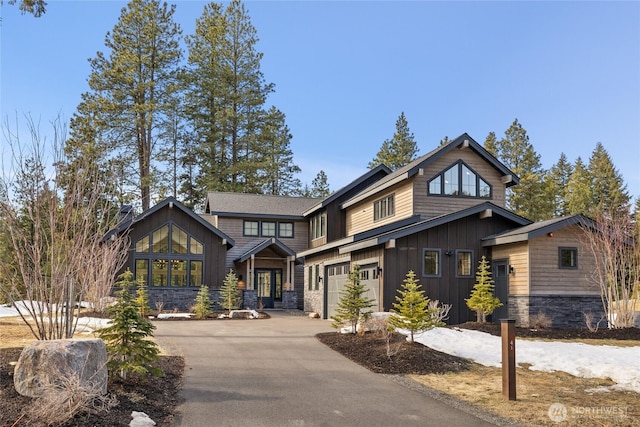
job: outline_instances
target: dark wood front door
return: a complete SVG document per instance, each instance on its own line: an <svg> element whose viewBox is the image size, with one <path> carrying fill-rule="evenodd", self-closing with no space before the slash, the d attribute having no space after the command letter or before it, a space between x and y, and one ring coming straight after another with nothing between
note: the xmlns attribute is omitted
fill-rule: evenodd
<svg viewBox="0 0 640 427"><path fill-rule="evenodd" d="M263 308L273 308L282 301L282 269L256 269L255 276L255 282L257 286L257 290L258 306L262 305Z"/></svg>
<svg viewBox="0 0 640 427"><path fill-rule="evenodd" d="M495 295L503 305L495 310L492 316L493 323L499 323L500 319L504 319L508 318L508 297L509 275L509 269L508 260L503 259L501 260L496 260L492 262L492 276L494 281L495 291Z"/></svg>

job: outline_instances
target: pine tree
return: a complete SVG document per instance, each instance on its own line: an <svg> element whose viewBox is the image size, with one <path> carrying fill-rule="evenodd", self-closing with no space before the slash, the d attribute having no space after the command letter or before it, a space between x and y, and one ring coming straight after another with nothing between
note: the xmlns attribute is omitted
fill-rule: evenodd
<svg viewBox="0 0 640 427"><path fill-rule="evenodd" d="M442 146L447 144L451 141L448 136L445 136L444 138L440 140L439 146Z"/></svg>
<svg viewBox="0 0 640 427"><path fill-rule="evenodd" d="M158 358L159 350L155 342L149 339L153 336L154 325L148 320L140 315L140 308L131 294L129 289L134 285L132 272L128 270L119 276L119 281L115 284L121 288L117 293L117 303L108 309L111 319L111 325L98 331L98 337L105 341L109 356L108 367L111 374L118 374L125 380L129 372L142 375L151 374L160 375L162 371L152 365Z"/></svg>
<svg viewBox="0 0 640 427"><path fill-rule="evenodd" d="M189 68L185 78L188 88L186 92L186 116L193 129L194 144L193 153L187 157L195 161L198 171L196 181L198 186L209 191L226 191L259 193L263 186L278 180L288 170L295 172L295 166L288 157L290 133L284 123L284 115L276 110L266 111L264 107L268 96L274 89L274 85L265 81L259 65L263 55L256 50L258 41L257 32L244 5L238 0L232 0L226 8L213 2L205 6L203 13L197 20L195 34L187 38ZM283 154L281 168L275 174L272 169L267 173L264 161L273 169L273 149Z"/></svg>
<svg viewBox="0 0 640 427"><path fill-rule="evenodd" d="M418 147L413 135L410 131L408 125L404 112L402 112L396 122L396 131L391 139L385 140L376 156L368 165L369 169L373 169L381 164L388 166L391 170L396 170L409 163L415 159L418 151Z"/></svg>
<svg viewBox="0 0 640 427"><path fill-rule="evenodd" d="M233 310L238 308L241 301L241 297L240 292L238 286L238 281L237 277L233 271L230 271L226 276L223 282L223 285L220 290L220 297L219 304L225 309L229 311Z"/></svg>
<svg viewBox="0 0 640 427"><path fill-rule="evenodd" d="M320 170L312 182L311 193L309 197L318 197L316 198L328 197L330 194L330 190L326 173L322 170Z"/></svg>
<svg viewBox="0 0 640 427"><path fill-rule="evenodd" d="M540 200L543 196L543 186L542 182L544 173L541 164L540 157L535 151L525 130L516 118L511 126L505 131L505 137L496 143L494 155L521 179L519 185L509 188L507 196L507 206L516 213L535 221L539 220L544 216L541 208L545 204ZM485 141L485 145L491 146L491 142Z"/></svg>
<svg viewBox="0 0 640 427"><path fill-rule="evenodd" d="M597 218L605 217L610 218L623 211L629 212L630 197L622 176L615 167L608 153L601 143L597 143L596 147L592 153L589 162L589 173L592 179L593 199L590 204L593 208L592 214Z"/></svg>
<svg viewBox="0 0 640 427"><path fill-rule="evenodd" d="M485 150L487 151L495 157L497 157L497 138L495 132L491 131L488 135L485 140L484 145Z"/></svg>
<svg viewBox="0 0 640 427"><path fill-rule="evenodd" d="M424 293L419 284L414 271L409 271L403 281L402 288L397 290L396 303L393 304L394 309L390 311L394 314L388 318L388 323L394 327L404 329L410 331L410 341L414 343L414 335L445 324L435 320L435 316L437 309L429 308L429 298Z"/></svg>
<svg viewBox="0 0 640 427"><path fill-rule="evenodd" d="M136 299L135 301L139 308L139 312L142 317L146 317L150 309L149 304L149 300L146 283L142 281L137 281ZM127 271L131 271L128 268Z"/></svg>
<svg viewBox="0 0 640 427"><path fill-rule="evenodd" d="M546 203L547 214L540 219L547 219L569 215L569 210L567 200L567 191L570 177L573 172L573 167L563 152L560 157L557 163L553 165L545 175L544 182L544 189L545 193L544 200Z"/></svg>
<svg viewBox="0 0 640 427"><path fill-rule="evenodd" d="M591 213L593 196L592 180L589 172L579 156L574 163L573 170L567 182L566 197L566 206L569 214L582 214L590 216L594 213Z"/></svg>
<svg viewBox="0 0 640 427"><path fill-rule="evenodd" d="M367 288L360 283L360 267L356 264L353 269L349 274L348 281L340 292L341 296L334 316L330 317L333 321L332 326L337 329L341 328L345 323L349 323L353 334L356 334L358 320L365 320L371 315L372 311L367 309L373 307L375 300L366 298Z"/></svg>
<svg viewBox="0 0 640 427"><path fill-rule="evenodd" d="M92 71L88 80L90 91L82 95L82 100L71 122L70 151L78 152L81 157L89 150L88 144L94 143L93 150L97 160L119 178L128 180L122 186L134 185L138 192L137 199L141 200L143 210L150 208L151 196L155 189L153 171L165 140L159 138L171 124L171 111L175 109L177 95L179 66L182 54L179 45L181 29L173 20L175 6L162 5L156 0L132 0L123 10L112 32L107 33L105 43L109 57L100 51L90 62Z"/></svg>
<svg viewBox="0 0 640 427"><path fill-rule="evenodd" d="M195 302L193 309L198 319L204 319L210 314L211 310L211 303L209 293L209 289L207 285L202 285L196 297Z"/></svg>
<svg viewBox="0 0 640 427"><path fill-rule="evenodd" d="M469 308L477 312L477 322L486 323L486 317L491 314L497 308L503 305L498 298L494 297L494 283L491 275L489 262L487 261L485 255L480 260L476 275L476 282L469 298L465 300Z"/></svg>
<svg viewBox="0 0 640 427"><path fill-rule="evenodd" d="M260 169L259 178L262 183L262 193L274 195L293 195L301 186L300 180L295 178L295 174L301 171L299 167L293 163L293 154L290 147L290 141L292 137L285 122L285 115L273 106L267 113L259 136L262 149L262 166Z"/></svg>

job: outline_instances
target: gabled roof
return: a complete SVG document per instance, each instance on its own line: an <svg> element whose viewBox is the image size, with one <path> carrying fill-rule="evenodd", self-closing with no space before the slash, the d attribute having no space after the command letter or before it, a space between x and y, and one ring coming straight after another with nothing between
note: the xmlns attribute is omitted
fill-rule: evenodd
<svg viewBox="0 0 640 427"><path fill-rule="evenodd" d="M319 202L322 199L314 198L283 196L243 193L217 192L208 192L205 213L216 215L235 217L287 218L292 219L303 219L303 212Z"/></svg>
<svg viewBox="0 0 640 427"><path fill-rule="evenodd" d="M526 241L536 238L572 225L591 226L595 221L581 214L576 215L561 217L534 223L483 238L482 246L491 246Z"/></svg>
<svg viewBox="0 0 640 427"><path fill-rule="evenodd" d="M397 229L359 240L355 238L353 243L342 247L338 250L340 254L348 253L354 251L383 244L389 241L407 236L476 214L482 214L488 216L496 214L502 217L521 225L526 225L531 223L531 221L512 212L498 206L490 202L484 202L484 203L452 213L447 214L414 223Z"/></svg>
<svg viewBox="0 0 640 427"><path fill-rule="evenodd" d="M320 201L320 202L304 212L304 216L310 215L329 204L367 180L379 173L386 175L393 173L385 164L381 164L362 175L345 186L336 191L326 198Z"/></svg>
<svg viewBox="0 0 640 427"><path fill-rule="evenodd" d="M518 184L519 179L512 171L499 161L466 133L463 134L443 145L422 156L378 181L354 197L346 201L342 204L341 208L345 208L353 205L371 196L411 177L419 173L421 169L433 162L445 154L455 149L464 148L470 148L502 174L502 176L511 178L506 183L507 187Z"/></svg>
<svg viewBox="0 0 640 427"><path fill-rule="evenodd" d="M295 252L293 251L276 238L270 238L266 239L262 239L253 241L240 248L235 248L228 252L228 258L232 260L235 263L240 263L245 261L262 251L268 248L270 248L279 255L283 257L295 256Z"/></svg>
<svg viewBox="0 0 640 427"><path fill-rule="evenodd" d="M167 197L166 199L135 217L127 219L119 223L117 227L109 231L102 239L102 241L106 241L112 235L121 233L132 227L137 223L152 215L165 207L169 206L171 208L181 210L197 222L222 239L226 241L226 244L230 247L235 244L234 240L220 230L185 206L173 197Z"/></svg>

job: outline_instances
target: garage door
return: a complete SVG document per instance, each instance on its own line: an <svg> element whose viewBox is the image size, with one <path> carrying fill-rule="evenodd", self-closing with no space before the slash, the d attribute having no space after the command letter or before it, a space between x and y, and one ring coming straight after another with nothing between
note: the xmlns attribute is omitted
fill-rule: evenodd
<svg viewBox="0 0 640 427"><path fill-rule="evenodd" d="M349 279L349 263L345 263L329 266L326 269L325 277L327 278L327 317L329 318L334 315L341 297L341 293ZM377 312L379 305L379 300L378 296L379 292L378 263L364 265L360 267L360 282L367 290L366 297L373 300L373 305L372 310Z"/></svg>
<svg viewBox="0 0 640 427"><path fill-rule="evenodd" d="M340 299L340 293L344 286L348 282L349 268L349 263L345 263L341 264L337 264L326 267L326 271L325 275L326 279L327 295L327 319L334 315Z"/></svg>
<svg viewBox="0 0 640 427"><path fill-rule="evenodd" d="M374 264L370 264L364 265L360 267L360 283L367 289L367 293L364 296L369 299L373 300L373 305L370 309L374 311L379 311L379 281L378 264L376 263Z"/></svg>

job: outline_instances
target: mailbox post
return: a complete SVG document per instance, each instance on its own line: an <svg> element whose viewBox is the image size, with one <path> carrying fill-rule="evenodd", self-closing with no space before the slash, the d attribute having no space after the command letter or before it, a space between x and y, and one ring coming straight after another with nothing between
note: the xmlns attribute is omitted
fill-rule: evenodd
<svg viewBox="0 0 640 427"><path fill-rule="evenodd" d="M512 400L516 400L516 381L515 346L515 319L501 319L502 356L502 394L505 399Z"/></svg>

